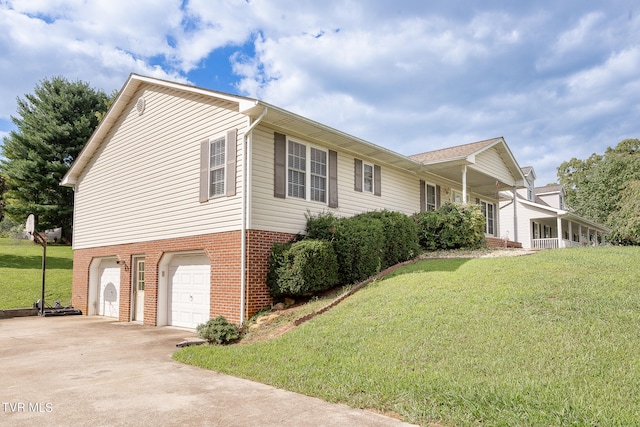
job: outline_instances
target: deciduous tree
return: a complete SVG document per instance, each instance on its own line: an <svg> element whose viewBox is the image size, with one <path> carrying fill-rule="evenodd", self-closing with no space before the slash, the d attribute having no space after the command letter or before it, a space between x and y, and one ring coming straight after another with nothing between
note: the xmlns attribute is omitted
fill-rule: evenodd
<svg viewBox="0 0 640 427"><path fill-rule="evenodd" d="M611 238L617 239L621 236L627 236L630 229L625 222L632 224L640 217L640 210L627 209L629 195L634 195L634 184L629 184L636 180L640 180L640 139L627 139L622 141L614 148L608 147L603 155L593 154L586 160L580 160L575 158L561 164L557 172L560 183L565 185L567 192L567 203L577 214L611 227L613 231ZM625 237L620 243L632 244L640 244L640 238L633 243L633 239Z"/></svg>

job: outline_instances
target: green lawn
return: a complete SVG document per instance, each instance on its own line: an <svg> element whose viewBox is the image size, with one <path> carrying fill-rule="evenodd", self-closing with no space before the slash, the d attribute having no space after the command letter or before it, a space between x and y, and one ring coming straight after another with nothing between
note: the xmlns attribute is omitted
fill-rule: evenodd
<svg viewBox="0 0 640 427"><path fill-rule="evenodd" d="M401 268L393 275L368 286L334 308L274 340L249 345L188 347L177 352L174 357L178 360L352 406L399 414L404 420L423 425L435 422L445 426L548 426L590 425L613 426L639 425L640 416L640 248L609 247L550 250L523 257L427 260Z"/></svg>
<svg viewBox="0 0 640 427"><path fill-rule="evenodd" d="M0 238L0 309L23 308L31 307L41 296L42 278L42 247L27 240L19 240ZM50 307L57 301L66 306L71 304L72 262L72 251L70 246L47 246L47 252L45 298L45 304Z"/></svg>

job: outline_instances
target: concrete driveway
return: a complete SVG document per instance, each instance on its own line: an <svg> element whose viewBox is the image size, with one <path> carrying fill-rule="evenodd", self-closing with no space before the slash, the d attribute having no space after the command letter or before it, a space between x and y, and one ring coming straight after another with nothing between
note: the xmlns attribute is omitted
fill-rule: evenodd
<svg viewBox="0 0 640 427"><path fill-rule="evenodd" d="M112 426L117 425L184 426L392 426L397 427L410 425L379 414L328 403L321 400L274 388L266 385L184 365L170 359L178 342L196 336L190 331L167 327L157 328L131 323L121 323L99 317L70 316L66 317L31 317L0 320L0 425L29 425Z"/></svg>

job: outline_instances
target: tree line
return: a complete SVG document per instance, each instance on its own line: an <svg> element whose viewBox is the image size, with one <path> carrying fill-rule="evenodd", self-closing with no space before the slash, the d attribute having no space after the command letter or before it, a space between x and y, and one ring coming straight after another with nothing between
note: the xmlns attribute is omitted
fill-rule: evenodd
<svg viewBox="0 0 640 427"><path fill-rule="evenodd" d="M576 214L610 227L612 231L608 238L609 242L626 245L640 245L640 139L625 139L613 148L608 147L602 155L594 153L586 159L573 158L562 163L557 170L558 181L565 186L567 204Z"/></svg>
<svg viewBox="0 0 640 427"><path fill-rule="evenodd" d="M1 153L4 159L0 160L0 224L9 221L15 224L24 224L27 216L32 213L36 216L37 230L62 227L63 239L70 242L72 237L73 189L58 185L117 95L116 90L109 95L103 91L92 88L87 82L70 81L60 76L41 81L31 93L17 99L17 115L10 117L16 128L4 138ZM640 245L640 139L625 139L613 148L609 147L603 154L593 154L585 160L575 158L564 162L556 169L559 183L565 185L567 206L578 215L610 227L613 231L607 239L611 242L627 245Z"/></svg>

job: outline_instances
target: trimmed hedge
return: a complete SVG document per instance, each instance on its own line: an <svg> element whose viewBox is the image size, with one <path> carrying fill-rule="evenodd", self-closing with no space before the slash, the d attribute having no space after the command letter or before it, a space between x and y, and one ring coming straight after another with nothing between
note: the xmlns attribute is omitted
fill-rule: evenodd
<svg viewBox="0 0 640 427"><path fill-rule="evenodd" d="M392 265L411 259L417 255L420 250L416 224L410 217L402 213L383 210L363 213L347 218L338 218L330 213L322 213L315 216L307 214L307 238L331 240L338 260L340 283L346 284L355 283L365 279Z"/></svg>
<svg viewBox="0 0 640 427"><path fill-rule="evenodd" d="M274 257L274 263L280 264L275 269L277 277L270 292L278 296L288 295L297 296L306 296L329 289L337 284L338 279L336 255L330 242L319 240L306 239L292 244L287 248L279 247L280 254Z"/></svg>
<svg viewBox="0 0 640 427"><path fill-rule="evenodd" d="M382 267L384 247L384 234L382 221L364 214L340 219L335 230L333 244L338 263L340 284L350 284L359 282L381 271Z"/></svg>
<svg viewBox="0 0 640 427"><path fill-rule="evenodd" d="M321 240L332 241L334 237L335 230L340 220L330 212L323 212L314 216L309 211L305 214L306 222L306 239L317 239Z"/></svg>
<svg viewBox="0 0 640 427"><path fill-rule="evenodd" d="M464 248L474 249L484 246L486 242L484 234L485 220L478 205L464 205L456 203L446 203L436 210L417 213L412 216L417 226L420 246L427 250L455 249Z"/></svg>
<svg viewBox="0 0 640 427"><path fill-rule="evenodd" d="M286 252L290 249L294 242L290 242L288 243L274 243L272 246L271 253L269 259L269 270L266 277L266 284L270 291L270 296L276 298L282 296L279 280L280 274L280 269L285 263Z"/></svg>
<svg viewBox="0 0 640 427"><path fill-rule="evenodd" d="M414 221L408 216L403 213L385 210L361 214L381 221L382 223L384 237L382 269L411 259L418 255L420 249L418 241L417 227Z"/></svg>

